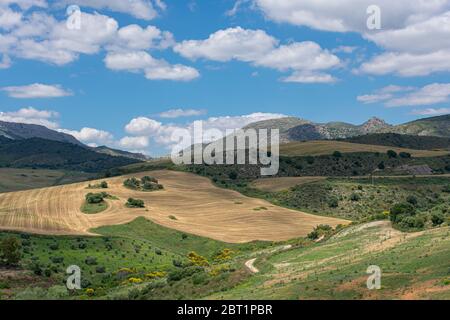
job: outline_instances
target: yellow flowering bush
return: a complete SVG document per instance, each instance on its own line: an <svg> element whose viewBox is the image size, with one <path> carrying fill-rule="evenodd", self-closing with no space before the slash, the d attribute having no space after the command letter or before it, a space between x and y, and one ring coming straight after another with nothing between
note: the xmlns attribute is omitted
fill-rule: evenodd
<svg viewBox="0 0 450 320"><path fill-rule="evenodd" d="M128 279L128 282L134 284L138 284L143 282L144 281L140 278L138 278L132 277Z"/></svg>
<svg viewBox="0 0 450 320"><path fill-rule="evenodd" d="M93 296L95 292L94 289L90 288L87 288L85 292L88 296Z"/></svg>
<svg viewBox="0 0 450 320"><path fill-rule="evenodd" d="M230 249L226 248L221 251L215 256L215 260L220 261L226 261L231 259L233 254L235 252Z"/></svg>
<svg viewBox="0 0 450 320"><path fill-rule="evenodd" d="M157 272L152 272L145 274L145 277L151 279L162 278L166 276L168 274L165 272L155 271Z"/></svg>
<svg viewBox="0 0 450 320"><path fill-rule="evenodd" d="M201 256L195 252L191 252L188 254L188 258L191 263L196 266L200 266L203 267L209 266L209 263L206 258L205 258Z"/></svg>

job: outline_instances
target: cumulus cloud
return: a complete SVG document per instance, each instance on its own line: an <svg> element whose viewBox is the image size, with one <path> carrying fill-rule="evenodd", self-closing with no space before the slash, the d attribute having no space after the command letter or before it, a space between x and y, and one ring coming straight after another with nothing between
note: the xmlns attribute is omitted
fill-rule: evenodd
<svg viewBox="0 0 450 320"><path fill-rule="evenodd" d="M52 129L56 129L60 125L55 121L60 115L56 112L48 110L38 110L29 106L28 108L22 108L17 111L7 112L0 112L0 121L19 123L33 124L42 125Z"/></svg>
<svg viewBox="0 0 450 320"><path fill-rule="evenodd" d="M19 12L14 11L9 8L4 8L0 7L0 29L9 29L21 23L22 18L22 14Z"/></svg>
<svg viewBox="0 0 450 320"><path fill-rule="evenodd" d="M157 8L160 10L165 10L166 6L162 0L135 0L131 1L117 0L64 0L63 4L67 5L71 5L76 4L76 5L88 7L98 9L107 9L112 11L124 13L129 14L137 18L146 20L150 20L155 18L158 14Z"/></svg>
<svg viewBox="0 0 450 320"><path fill-rule="evenodd" d="M10 97L23 99L40 98L52 98L68 96L72 95L71 92L63 88L59 85L50 85L35 83L34 84L22 86L10 86L1 88L1 90L6 92Z"/></svg>
<svg viewBox="0 0 450 320"><path fill-rule="evenodd" d="M133 24L121 28L118 30L116 39L113 44L108 47L108 50L123 50L127 51L134 50L147 50L156 48L159 49L165 49L171 46L175 43L174 38L172 33L166 31L162 31L154 26L148 26L145 28Z"/></svg>
<svg viewBox="0 0 450 320"><path fill-rule="evenodd" d="M112 143L113 139L113 135L106 131L90 128L85 127L78 131L76 130L59 129L58 131L63 132L69 134L73 136L78 140L86 144L95 145Z"/></svg>
<svg viewBox="0 0 450 320"><path fill-rule="evenodd" d="M174 118L185 117L198 116L206 114L207 112L206 110L190 109L183 109L177 108L179 109L174 109L168 110L164 112L159 113L158 116L162 118Z"/></svg>
<svg viewBox="0 0 450 320"><path fill-rule="evenodd" d="M162 59L155 59L148 53L144 51L137 51L133 52L114 52L108 53L104 61L107 67L113 70L135 72L143 72L146 78L152 80L162 80L189 81L198 78L200 75L198 71L194 68L179 64L173 65Z"/></svg>
<svg viewBox="0 0 450 320"><path fill-rule="evenodd" d="M273 37L268 35L264 30L252 30L244 29L239 27L220 30L210 35L208 39L204 40L187 40L180 43L174 47L174 51L187 58L195 60L200 58L217 61L225 62L233 59L250 62L255 60L272 50L278 44L278 40Z"/></svg>
<svg viewBox="0 0 450 320"><path fill-rule="evenodd" d="M339 58L327 50L323 49L316 43L309 41L292 43L287 45L279 45L279 41L262 30L251 30L237 27L220 30L210 35L208 39L204 40L189 40L181 42L174 47L174 51L187 58L195 60L199 58L222 62L236 60L250 63L255 66L267 67L281 71L293 71L292 75L283 81L309 83L323 83L334 82L335 80L332 76L318 71L330 69L339 66L340 62Z"/></svg>
<svg viewBox="0 0 450 320"><path fill-rule="evenodd" d="M446 83L432 83L421 88L394 86L389 86L377 91L372 94L358 96L356 100L368 104L372 103L383 102L385 106L390 107L415 106L426 105L432 105L448 101L450 98L450 84Z"/></svg>
<svg viewBox="0 0 450 320"><path fill-rule="evenodd" d="M263 12L266 17L277 22L282 22L300 26L304 26L320 30L338 32L345 32L352 31L363 32L367 31L367 8L375 3L371 0L329 0L325 1L309 0L253 0L255 6ZM438 1L421 1L399 0L395 1L385 0L378 0L375 4L382 8L383 25L383 29L395 29L403 27L412 21L422 21L450 8L450 2L446 0Z"/></svg>
<svg viewBox="0 0 450 320"><path fill-rule="evenodd" d="M144 136L136 137L132 137L126 136L121 139L118 143L119 146L128 150L140 150L145 149L149 147L149 137Z"/></svg>
<svg viewBox="0 0 450 320"><path fill-rule="evenodd" d="M9 56L8 55L4 55L3 54L2 59L0 62L0 69L6 69L10 67L11 65L11 60Z"/></svg>

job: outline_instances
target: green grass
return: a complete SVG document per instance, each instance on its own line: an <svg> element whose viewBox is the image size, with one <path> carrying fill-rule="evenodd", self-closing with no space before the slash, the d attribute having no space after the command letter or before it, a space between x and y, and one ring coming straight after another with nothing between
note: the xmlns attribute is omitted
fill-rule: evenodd
<svg viewBox="0 0 450 320"><path fill-rule="evenodd" d="M43 293L45 286L61 285L67 276L65 272L66 268L71 265L77 265L82 269L83 288L94 288L96 299L109 295L113 296L122 290L126 292L139 285L124 284L130 277L142 278L145 285L153 282L145 278L145 274L152 272L169 272L175 269L173 261L180 261L187 264L187 254L194 251L203 256L214 266L213 259L218 252L226 248L232 249L234 253L233 258L272 244L270 243L258 242L247 244L230 244L180 232L160 226L144 218L139 218L131 222L123 225L102 227L91 231L101 236L92 237L50 236L32 235L10 232L0 232L0 240L11 235L18 238L22 241L22 257L21 266L26 270L33 270L33 265L38 264L44 274L38 276L34 276L33 281L23 282L12 280L7 283L13 287L8 292L12 291L13 296L19 294L31 299L44 298L54 298ZM74 298L85 298L84 289L75 293ZM34 286L42 288L35 292L26 288L30 286ZM50 270L50 276L44 275L45 270ZM129 271L119 271L124 269Z"/></svg>
<svg viewBox="0 0 450 320"><path fill-rule="evenodd" d="M415 298L424 299L431 298L450 299L450 286L444 284L450 273L450 232L448 227L428 231L424 234L401 241L395 245L384 250L369 249L372 243L383 243L382 227L375 227L366 230L354 232L344 237L334 237L325 243L303 248L298 248L259 259L255 265L262 271L227 292L216 293L208 297L215 299L372 299L399 299L412 290L415 294ZM369 265L378 265L382 271L382 290L369 291L366 286L367 275L366 271Z"/></svg>
<svg viewBox="0 0 450 320"><path fill-rule="evenodd" d="M91 203L86 202L82 205L81 210L83 213L88 214L96 214L105 211L108 207L108 203L105 201L101 201L103 202L93 204Z"/></svg>

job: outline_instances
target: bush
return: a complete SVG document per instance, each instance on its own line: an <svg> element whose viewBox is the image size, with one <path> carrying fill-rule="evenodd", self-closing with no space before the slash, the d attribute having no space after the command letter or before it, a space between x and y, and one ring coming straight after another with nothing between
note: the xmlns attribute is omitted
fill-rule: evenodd
<svg viewBox="0 0 450 320"><path fill-rule="evenodd" d="M411 154L406 152L400 152L399 155L401 158L411 158Z"/></svg>
<svg viewBox="0 0 450 320"><path fill-rule="evenodd" d="M102 274L106 272L106 270L104 266L99 266L97 267L96 268L96 273Z"/></svg>
<svg viewBox="0 0 450 320"><path fill-rule="evenodd" d="M398 203L391 208L390 213L390 218L393 223L398 223L401 219L402 221L404 217L413 216L416 214L415 208L409 203Z"/></svg>
<svg viewBox="0 0 450 320"><path fill-rule="evenodd" d="M385 169L385 165L383 161L378 164L378 169L383 170Z"/></svg>
<svg viewBox="0 0 450 320"><path fill-rule="evenodd" d="M21 254L20 252L21 248L21 244L19 240L15 237L8 237L4 239L3 239L0 244L0 262L5 265L10 267L18 265L21 259Z"/></svg>
<svg viewBox="0 0 450 320"><path fill-rule="evenodd" d="M342 157L342 153L338 151L334 151L333 156L333 157L337 158L341 158Z"/></svg>
<svg viewBox="0 0 450 320"><path fill-rule="evenodd" d="M441 213L433 213L431 216L431 220L433 224L433 226L438 226L444 223L445 222L445 218L443 214Z"/></svg>
<svg viewBox="0 0 450 320"><path fill-rule="evenodd" d="M143 200L131 198L129 198L126 204L127 207L132 208L145 208L145 204Z"/></svg>
<svg viewBox="0 0 450 320"><path fill-rule="evenodd" d="M102 181L100 184L100 187L104 189L108 188L108 183L106 181Z"/></svg>
<svg viewBox="0 0 450 320"><path fill-rule="evenodd" d="M337 208L339 206L339 202L337 198L331 198L328 202L329 207L332 208Z"/></svg>
<svg viewBox="0 0 450 320"><path fill-rule="evenodd" d="M354 193L350 196L350 200L354 202L356 202L360 200L361 198L359 194L355 193Z"/></svg>
<svg viewBox="0 0 450 320"><path fill-rule="evenodd" d="M416 206L418 202L417 198L414 196L411 195L407 197L406 201L411 204L411 205Z"/></svg>
<svg viewBox="0 0 450 320"><path fill-rule="evenodd" d="M104 201L105 195L102 193L88 193L86 196L86 202L90 204L98 204Z"/></svg>
<svg viewBox="0 0 450 320"><path fill-rule="evenodd" d="M389 158L395 158L397 157L397 153L393 150L389 150L388 149L387 154Z"/></svg>
<svg viewBox="0 0 450 320"><path fill-rule="evenodd" d="M97 259L94 257L87 257L85 260L85 264L88 265L97 265Z"/></svg>
<svg viewBox="0 0 450 320"><path fill-rule="evenodd" d="M238 176L237 172L233 171L231 172L230 172L228 176L229 176L230 179L235 180L236 180Z"/></svg>
<svg viewBox="0 0 450 320"><path fill-rule="evenodd" d="M450 185L447 185L443 187L442 192L446 193L450 193Z"/></svg>

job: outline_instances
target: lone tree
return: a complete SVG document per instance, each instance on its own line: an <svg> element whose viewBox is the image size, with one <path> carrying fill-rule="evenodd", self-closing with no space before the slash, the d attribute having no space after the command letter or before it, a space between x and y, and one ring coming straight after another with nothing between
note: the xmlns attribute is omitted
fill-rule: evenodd
<svg viewBox="0 0 450 320"><path fill-rule="evenodd" d="M143 200L131 198L129 198L126 204L127 207L132 208L145 208L145 204Z"/></svg>
<svg viewBox="0 0 450 320"><path fill-rule="evenodd" d="M388 149L387 154L389 158L395 158L397 157L397 153L393 150L389 150Z"/></svg>
<svg viewBox="0 0 450 320"><path fill-rule="evenodd" d="M19 240L17 238L13 237L9 237L4 239L3 239L0 244L0 261L5 265L9 267L17 266L19 263L21 259L21 244Z"/></svg>

